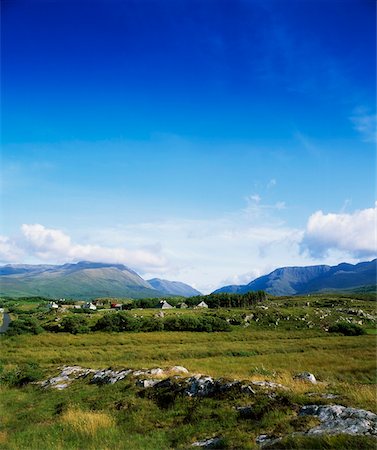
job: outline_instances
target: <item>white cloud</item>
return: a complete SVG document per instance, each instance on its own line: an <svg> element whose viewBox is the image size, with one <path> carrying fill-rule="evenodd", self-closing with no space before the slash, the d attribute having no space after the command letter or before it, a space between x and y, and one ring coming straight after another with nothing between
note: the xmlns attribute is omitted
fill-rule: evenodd
<svg viewBox="0 0 377 450"><path fill-rule="evenodd" d="M240 275L234 275L224 279L220 282L221 286L232 285L244 285L249 283L258 277L262 275L262 274L259 269L255 269L245 273L244 273Z"/></svg>
<svg viewBox="0 0 377 450"><path fill-rule="evenodd" d="M62 232L61 230L55 229L49 229L39 224L23 224L21 228L24 238L25 246L38 257L42 259L60 258L68 255L73 248L70 237Z"/></svg>
<svg viewBox="0 0 377 450"><path fill-rule="evenodd" d="M0 260L5 263L11 263L20 262L24 256L24 253L13 240L5 236L0 236Z"/></svg>
<svg viewBox="0 0 377 450"><path fill-rule="evenodd" d="M104 246L93 244L75 244L70 237L61 230L48 228L40 224L23 224L21 228L22 236L18 239L9 240L4 242L4 249L0 247L1 260L10 261L6 257L9 252L16 248L21 248L27 256L43 261L56 262L61 262L85 260L106 262L123 263L139 270L160 270L166 266L166 259L161 253L160 249L156 247L152 249L143 248L133 249L124 247Z"/></svg>
<svg viewBox="0 0 377 450"><path fill-rule="evenodd" d="M299 248L302 232L288 227L276 216L281 211L273 205L265 205L260 202L251 211L247 208L212 220L198 220L178 219L138 224L126 225L95 233L96 237L106 241L109 236L119 244L126 238L128 242L146 245L150 245L159 242L170 264L162 276L167 279L183 281L206 293L213 291L225 284L250 282L253 277L273 269L276 265L297 264L306 260L305 256L300 255ZM155 271L146 271L141 274L148 279L156 275Z"/></svg>
<svg viewBox="0 0 377 450"><path fill-rule="evenodd" d="M250 199L247 208L213 219L168 219L160 221L119 225L115 227L104 229L85 229L85 235L76 234L73 238L65 231L46 227L40 224L23 224L20 236L0 238L0 262L61 263L85 260L123 263L134 269L146 279L156 277L186 282L204 293L208 293L226 284L246 284L256 277L270 272L278 267L293 265L336 264L343 261L355 262L377 251L374 230L376 223L376 207L352 213L326 214L319 210L309 217L306 230L288 227L280 218L284 205L263 203L261 198L257 201Z"/></svg>
<svg viewBox="0 0 377 450"><path fill-rule="evenodd" d="M261 199L261 198L258 194L254 194L249 197L249 200L254 203L260 203Z"/></svg>
<svg viewBox="0 0 377 450"><path fill-rule="evenodd" d="M317 211L309 217L306 229L302 243L302 247L308 250L311 255L316 256L322 256L327 254L331 250L337 250L345 252L357 257L376 255L377 251L376 231L377 219L377 201L375 207L356 211L352 213L330 213L326 214L321 211Z"/></svg>
<svg viewBox="0 0 377 450"><path fill-rule="evenodd" d="M375 143L377 142L377 115L368 113L365 108L358 108L355 113L350 119L353 124L355 130L359 132L364 142L368 142Z"/></svg>

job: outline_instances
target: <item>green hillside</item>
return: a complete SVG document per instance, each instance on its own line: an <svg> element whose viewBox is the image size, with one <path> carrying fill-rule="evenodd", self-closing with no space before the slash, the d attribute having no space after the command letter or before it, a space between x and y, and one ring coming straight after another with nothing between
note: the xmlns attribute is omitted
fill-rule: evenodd
<svg viewBox="0 0 377 450"><path fill-rule="evenodd" d="M12 296L16 297L27 296L40 296L52 298L63 298L86 299L101 297L125 297L134 298L157 297L163 296L160 292L154 289L136 273L124 266L114 265L101 265L89 263L79 263L60 266L55 266L46 270L36 271L30 270L26 272L9 274L0 276L0 294L4 296Z"/></svg>

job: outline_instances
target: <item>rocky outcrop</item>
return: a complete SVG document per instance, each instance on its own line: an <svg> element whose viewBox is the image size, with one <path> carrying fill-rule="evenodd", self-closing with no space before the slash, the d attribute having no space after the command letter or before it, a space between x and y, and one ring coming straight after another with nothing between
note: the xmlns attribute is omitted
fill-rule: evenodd
<svg viewBox="0 0 377 450"><path fill-rule="evenodd" d="M167 369L157 368L136 370L132 369L114 370L110 368L97 370L75 366L63 366L58 375L47 380L39 383L43 388L65 389L75 380L86 378L91 384L114 384L126 378L132 379L137 387L141 389L138 393L142 396L163 400L166 393L200 398L209 397L222 398L223 395L230 396L234 394L246 394L254 397L253 403L257 402L261 395L265 395L272 399L278 399L282 391L289 389L281 384L268 381L253 381L243 382L239 380L228 380L221 378L216 379L200 374L187 376L188 370L181 366L175 366ZM377 438L377 415L369 411L338 405L320 405L312 404L302 407L298 412L299 416L313 416L319 419L320 423L307 431L294 433L290 436L332 434L343 434L373 436ZM213 437L192 443L192 447L217 448L222 439L218 437ZM262 434L255 440L260 447L268 446L280 441L283 438ZM248 419L254 415L253 405L235 407L241 418ZM312 393L306 395L311 396L317 396L327 399L335 398L336 394ZM304 380L313 374L303 372Z"/></svg>
<svg viewBox="0 0 377 450"><path fill-rule="evenodd" d="M217 437L213 437L213 438L206 439L199 441L194 442L192 445L192 447L196 447L208 449L213 449L220 448L219 446L221 443L222 439Z"/></svg>
<svg viewBox="0 0 377 450"><path fill-rule="evenodd" d="M54 388L60 390L67 388L74 380L85 377L91 377L90 382L94 384L113 384L122 380L130 376L137 378L144 376L168 376L173 373L188 373L187 369L181 366L175 366L169 369L165 369L158 368L137 370L131 369L114 370L110 369L101 369L97 370L93 369L83 368L79 366L64 366L61 370L59 375L42 382L40 386L47 388ZM137 382L139 387L152 387L152 380L148 378L147 380L138 380ZM157 379L155 384L161 380Z"/></svg>
<svg viewBox="0 0 377 450"><path fill-rule="evenodd" d="M41 383L42 387L48 388L48 387L60 390L64 389L69 386L72 381L76 379L88 376L90 374L95 373L95 370L86 368L83 368L79 366L64 366L61 371L59 375L51 378Z"/></svg>
<svg viewBox="0 0 377 450"><path fill-rule="evenodd" d="M119 370L107 369L99 369L99 370L83 368L79 366L64 366L61 370L60 374L41 383L41 386L46 388L65 389L75 380L79 378L87 377L92 384L114 384L128 377L136 378L136 386L142 388L162 388L171 387L177 388L185 395L191 397L201 397L220 396L231 391L252 395L256 393L255 389L272 390L287 389L286 387L278 383L267 381L253 381L245 383L238 380L213 379L212 377L199 374L189 377L185 377L189 372L184 366L176 366L166 369L157 368L136 370L132 369L123 369Z"/></svg>
<svg viewBox="0 0 377 450"><path fill-rule="evenodd" d="M305 432L299 432L293 433L289 436L321 435L324 434L329 435L346 434L372 436L377 437L377 415L369 411L347 407L340 405L308 405L301 408L299 412L299 416L313 416L318 418L321 423ZM256 438L256 442L261 447L270 446L284 439L262 434ZM246 408L239 408L240 414L247 413Z"/></svg>
<svg viewBox="0 0 377 450"><path fill-rule="evenodd" d="M264 389L274 390L279 389L285 390L289 389L285 386L281 384L273 382L267 381L252 381L251 383L253 386L257 386Z"/></svg>
<svg viewBox="0 0 377 450"><path fill-rule="evenodd" d="M369 411L347 407L340 405L309 405L301 408L300 413L301 416L305 416L309 415L318 417L321 422L321 424L309 430L307 434L320 434L324 433L329 434L340 434L342 433L360 435L372 435L377 436L377 415Z"/></svg>

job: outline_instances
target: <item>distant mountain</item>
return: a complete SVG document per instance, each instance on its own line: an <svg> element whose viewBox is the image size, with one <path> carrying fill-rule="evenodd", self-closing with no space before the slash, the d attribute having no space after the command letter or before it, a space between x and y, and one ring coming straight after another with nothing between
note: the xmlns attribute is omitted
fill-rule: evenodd
<svg viewBox="0 0 377 450"><path fill-rule="evenodd" d="M359 263L355 265L344 263L334 266L321 265L302 267L287 267L279 268L267 275L262 276L252 281L246 285L235 285L225 286L215 291L215 293L223 292L244 293L251 291L263 290L273 295L290 295L329 291L348 291L377 285L376 275L377 259L372 261Z"/></svg>
<svg viewBox="0 0 377 450"><path fill-rule="evenodd" d="M75 264L53 265L7 265L0 268L0 295L17 297L24 296L41 296L53 298L89 299L99 297L122 297L135 298L158 297L165 295L154 288L134 271L121 264L111 264L82 261Z"/></svg>
<svg viewBox="0 0 377 450"><path fill-rule="evenodd" d="M173 295L186 297L190 297L198 295L202 295L201 293L190 286L184 283L176 281L170 281L157 278L147 280L152 287L157 290L165 294L169 295Z"/></svg>

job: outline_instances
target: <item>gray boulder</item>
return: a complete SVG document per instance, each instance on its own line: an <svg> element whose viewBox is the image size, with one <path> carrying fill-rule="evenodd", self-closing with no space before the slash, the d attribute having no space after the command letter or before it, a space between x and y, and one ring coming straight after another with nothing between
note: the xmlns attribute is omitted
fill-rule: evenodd
<svg viewBox="0 0 377 450"><path fill-rule="evenodd" d="M187 396L196 396L203 397L208 396L212 394L216 391L216 386L215 382L212 377L206 376L200 376L198 377L194 376L189 379L186 391Z"/></svg>
<svg viewBox="0 0 377 450"><path fill-rule="evenodd" d="M295 375L294 379L303 380L301 381L306 381L313 384L317 384L317 381L315 377L312 373L308 372L302 372L296 375Z"/></svg>
<svg viewBox="0 0 377 450"><path fill-rule="evenodd" d="M106 369L104 370L100 370L96 372L95 373L93 377L91 382L97 384L113 384L123 379L131 373L133 371L130 369L118 371L114 371L110 369Z"/></svg>
<svg viewBox="0 0 377 450"><path fill-rule="evenodd" d="M205 440L197 441L192 444L193 447L197 447L210 449L214 449L219 448L219 447L222 440L223 439L217 437L206 439Z"/></svg>
<svg viewBox="0 0 377 450"><path fill-rule="evenodd" d="M175 366L171 368L171 372L186 374L190 372L184 367L182 366Z"/></svg>
<svg viewBox="0 0 377 450"><path fill-rule="evenodd" d="M372 435L377 436L377 415L369 411L347 407L340 405L308 405L301 408L299 415L304 416L310 415L318 417L322 423L308 431L308 434L321 434L325 433L330 434L338 434L342 433L356 435Z"/></svg>
<svg viewBox="0 0 377 450"><path fill-rule="evenodd" d="M136 386L143 388L147 388L152 387L161 382L159 381L161 380L151 379L145 379L143 380L139 380L136 382Z"/></svg>

